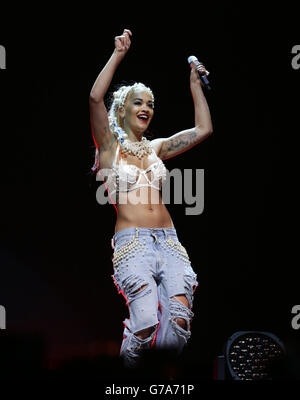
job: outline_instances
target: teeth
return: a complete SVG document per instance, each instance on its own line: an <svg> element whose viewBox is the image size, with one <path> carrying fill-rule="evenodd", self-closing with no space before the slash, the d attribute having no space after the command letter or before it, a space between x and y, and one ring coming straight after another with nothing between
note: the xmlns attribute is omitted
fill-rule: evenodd
<svg viewBox="0 0 300 400"><path fill-rule="evenodd" d="M148 120L148 117L144 115L139 115L138 117L146 120L147 118Z"/></svg>

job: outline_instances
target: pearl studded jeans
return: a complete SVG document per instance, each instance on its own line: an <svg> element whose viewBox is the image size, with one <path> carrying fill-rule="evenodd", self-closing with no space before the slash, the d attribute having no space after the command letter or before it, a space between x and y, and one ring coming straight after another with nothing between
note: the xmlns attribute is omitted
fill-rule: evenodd
<svg viewBox="0 0 300 400"><path fill-rule="evenodd" d="M179 355L191 335L190 324L193 315L192 308L195 290L198 285L197 276L193 270L187 252L178 240L175 228L128 228L119 231L113 236L112 245L114 252L112 257L114 274L112 277L119 293L123 295L129 310L129 317L123 321L124 326L123 339L119 355L123 358L124 366L133 367L137 365L141 351L151 347L176 349ZM151 335L143 339L135 335L146 328L154 328ZM189 305L189 308L181 302L176 300L176 296L185 295ZM183 319L186 323L187 329L182 328L176 321L177 317Z"/></svg>

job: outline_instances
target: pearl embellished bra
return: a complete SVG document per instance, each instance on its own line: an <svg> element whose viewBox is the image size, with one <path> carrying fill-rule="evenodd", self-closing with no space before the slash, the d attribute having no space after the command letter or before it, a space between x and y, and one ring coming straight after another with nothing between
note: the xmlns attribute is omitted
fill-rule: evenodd
<svg viewBox="0 0 300 400"><path fill-rule="evenodd" d="M153 163L147 168L145 170L138 167L136 165L128 164L121 158L118 165L117 163L120 146L119 142L118 144L114 160L111 169L107 175L106 184L111 196L116 192L127 192L135 190L141 187L151 187L161 191L162 180L163 182L166 178L166 168L162 160L158 157L153 148L152 151L157 159L157 161ZM145 179L145 183L141 183L143 176Z"/></svg>

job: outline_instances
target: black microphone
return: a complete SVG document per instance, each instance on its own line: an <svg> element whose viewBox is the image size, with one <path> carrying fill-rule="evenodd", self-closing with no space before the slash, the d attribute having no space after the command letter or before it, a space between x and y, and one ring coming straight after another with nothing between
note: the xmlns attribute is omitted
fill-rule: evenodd
<svg viewBox="0 0 300 400"><path fill-rule="evenodd" d="M199 62L197 58L195 56L191 56L189 57L188 58L188 62L189 64L194 63L196 67L198 74L201 80L205 87L209 90L211 90L211 88L208 81L207 76L209 73L207 70L206 73L202 74L200 72L198 69L199 66L203 65L203 64Z"/></svg>

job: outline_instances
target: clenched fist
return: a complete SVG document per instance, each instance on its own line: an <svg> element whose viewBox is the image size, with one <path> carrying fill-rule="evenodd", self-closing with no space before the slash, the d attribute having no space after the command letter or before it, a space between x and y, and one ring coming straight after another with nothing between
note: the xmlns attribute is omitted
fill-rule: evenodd
<svg viewBox="0 0 300 400"><path fill-rule="evenodd" d="M130 36L132 36L132 32L128 29L124 29L123 34L115 37L115 50L118 54L123 55L125 55L130 47L131 43Z"/></svg>
<svg viewBox="0 0 300 400"><path fill-rule="evenodd" d="M200 83L201 86L203 86L203 84L199 76L199 72L202 75L208 75L209 73L205 68L203 64L201 62L200 65L196 66L195 63L191 63L191 72L190 79L191 83L196 83L196 82Z"/></svg>

